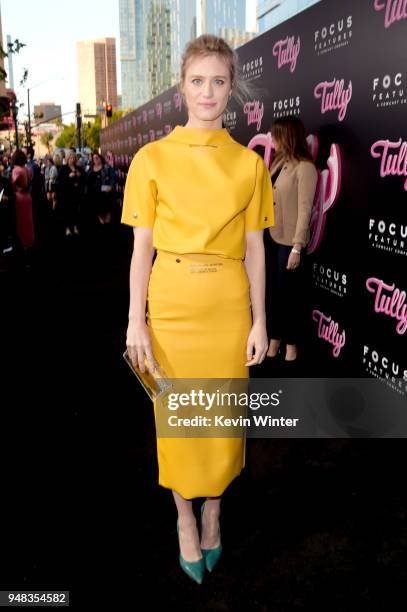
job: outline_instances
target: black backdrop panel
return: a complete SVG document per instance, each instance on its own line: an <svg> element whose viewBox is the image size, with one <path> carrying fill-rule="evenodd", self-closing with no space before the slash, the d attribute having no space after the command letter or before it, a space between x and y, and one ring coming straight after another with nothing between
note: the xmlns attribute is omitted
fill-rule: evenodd
<svg viewBox="0 0 407 612"><path fill-rule="evenodd" d="M273 153L270 131L273 120L289 113L302 119L309 133L320 175L320 188L314 204L311 240L307 262L309 292L299 298L299 308L306 308L307 331L305 346L310 360L315 364L315 375L373 375L391 381L391 377L405 378L398 391L407 395L407 302L406 297L407 221L407 6L404 0L324 0L237 49L245 77L252 84L252 99L242 107L233 102L224 117L224 124L238 141L255 149L270 164ZM119 192L123 190L127 168L135 152L145 143L162 137L176 125L185 123L188 115L179 95L174 87L102 131L102 151L115 166L120 176Z"/></svg>

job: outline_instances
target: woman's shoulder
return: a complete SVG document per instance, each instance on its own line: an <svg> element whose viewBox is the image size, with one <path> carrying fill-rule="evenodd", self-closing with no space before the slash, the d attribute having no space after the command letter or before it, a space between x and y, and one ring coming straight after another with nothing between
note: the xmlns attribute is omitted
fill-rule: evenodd
<svg viewBox="0 0 407 612"><path fill-rule="evenodd" d="M150 142L145 144L135 152L131 160L130 165L135 165L141 160L146 159L154 149L151 145L152 145L156 144L155 140L154 142Z"/></svg>
<svg viewBox="0 0 407 612"><path fill-rule="evenodd" d="M311 176L317 175L317 170L315 165L313 161L311 160L302 159L298 161L297 167L297 171L300 175Z"/></svg>
<svg viewBox="0 0 407 612"><path fill-rule="evenodd" d="M316 170L316 168L315 163L311 160L305 159L302 159L298 160L298 168L309 170L312 169Z"/></svg>
<svg viewBox="0 0 407 612"><path fill-rule="evenodd" d="M244 167L250 172L250 176L254 173L255 176L261 169L261 165L266 167L266 164L264 158L261 154L245 145L242 144L235 141L232 147L228 150L231 150L232 158L234 161L243 163Z"/></svg>

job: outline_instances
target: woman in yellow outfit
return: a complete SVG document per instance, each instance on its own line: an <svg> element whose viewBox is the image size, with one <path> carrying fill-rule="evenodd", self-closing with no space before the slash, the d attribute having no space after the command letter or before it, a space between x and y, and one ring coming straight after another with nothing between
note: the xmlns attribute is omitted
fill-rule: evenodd
<svg viewBox="0 0 407 612"><path fill-rule="evenodd" d="M270 175L263 158L234 140L222 125L222 117L230 96L239 92L243 86L238 73L238 57L224 40L212 35L204 35L188 43L182 58L180 89L188 110L188 120L185 126L178 125L167 136L143 146L134 157L127 178L121 222L134 227L134 248L130 270L130 300L127 345L132 361L143 370L145 357L151 363L159 363L170 378L248 378L248 366L261 363L265 357L268 345L265 321L265 272L263 230L273 224L273 199ZM229 484L241 471L245 462L245 438L157 438L159 484L172 490L178 512L178 528L181 568L197 582L201 584L205 567L211 571L221 552L219 520L221 495ZM206 497L201 514L201 536L200 540L192 507L192 498ZM152 265L155 249L158 256Z"/></svg>

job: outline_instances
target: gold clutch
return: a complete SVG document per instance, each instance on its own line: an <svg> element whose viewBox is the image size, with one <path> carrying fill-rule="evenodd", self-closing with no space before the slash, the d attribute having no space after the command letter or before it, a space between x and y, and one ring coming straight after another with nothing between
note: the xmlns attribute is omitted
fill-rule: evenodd
<svg viewBox="0 0 407 612"><path fill-rule="evenodd" d="M172 384L161 367L157 365L154 371L150 372L147 368L149 363L145 360L146 371L143 374L138 367L135 367L131 360L127 349L123 354L124 359L141 384L148 395L153 402L172 387Z"/></svg>

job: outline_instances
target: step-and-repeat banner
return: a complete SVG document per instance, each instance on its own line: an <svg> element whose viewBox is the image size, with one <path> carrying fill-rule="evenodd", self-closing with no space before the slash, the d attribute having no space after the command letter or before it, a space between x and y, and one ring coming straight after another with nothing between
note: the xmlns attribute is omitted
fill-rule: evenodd
<svg viewBox="0 0 407 612"><path fill-rule="evenodd" d="M407 395L407 273L407 4L406 0L324 0L238 49L245 79L252 82L255 96L242 107L232 104L223 121L237 141L261 153L269 166L274 155L270 131L273 120L286 116L300 117L309 132L309 141L320 176L311 222L312 235L308 250L307 266L309 290L303 300L299 295L299 308L306 308L307 328L306 350L319 375L368 375L385 379L395 392ZM104 130L101 137L102 152L115 167L119 177L118 190L122 193L129 164L136 151L146 143L163 137L178 124L183 125L187 119L186 109L179 94L172 88Z"/></svg>

